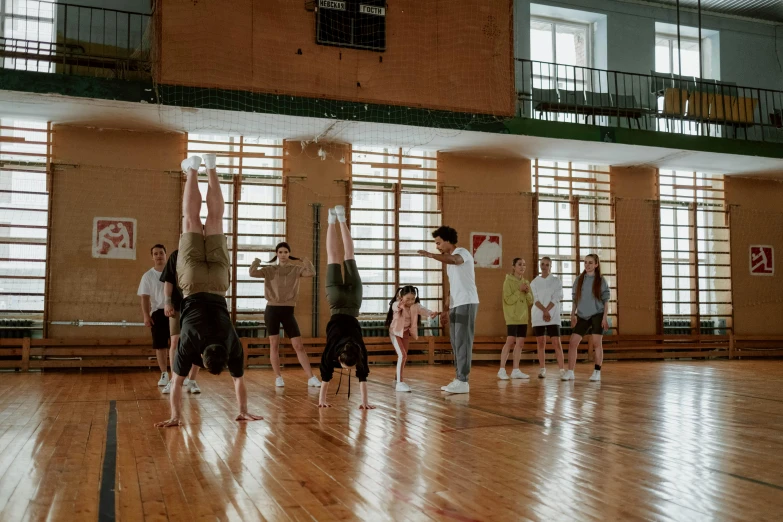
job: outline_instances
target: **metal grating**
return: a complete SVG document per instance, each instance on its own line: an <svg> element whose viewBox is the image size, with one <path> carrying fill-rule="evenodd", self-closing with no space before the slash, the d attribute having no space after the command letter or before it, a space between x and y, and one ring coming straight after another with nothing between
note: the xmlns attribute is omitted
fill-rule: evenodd
<svg viewBox="0 0 783 522"><path fill-rule="evenodd" d="M763 20L777 22L783 22L783 2L780 0L701 0L701 8L703 13L715 13ZM680 0L680 8L697 9L698 5L698 0ZM648 0L648 3L659 4L670 6L676 6L677 0Z"/></svg>

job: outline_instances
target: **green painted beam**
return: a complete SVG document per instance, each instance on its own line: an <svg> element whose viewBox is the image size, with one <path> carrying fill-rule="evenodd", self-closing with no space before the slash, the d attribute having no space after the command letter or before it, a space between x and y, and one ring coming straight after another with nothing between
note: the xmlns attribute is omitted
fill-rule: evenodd
<svg viewBox="0 0 783 522"><path fill-rule="evenodd" d="M519 117L506 117L487 114L456 112L392 105L376 104L244 91L158 84L154 87L151 81L131 81L0 69L0 89L36 93L52 93L67 96L134 102L157 103L161 105L279 115L462 130L595 142L610 141L620 144L776 158L783 158L783 144L680 134L559 122L551 122Z"/></svg>

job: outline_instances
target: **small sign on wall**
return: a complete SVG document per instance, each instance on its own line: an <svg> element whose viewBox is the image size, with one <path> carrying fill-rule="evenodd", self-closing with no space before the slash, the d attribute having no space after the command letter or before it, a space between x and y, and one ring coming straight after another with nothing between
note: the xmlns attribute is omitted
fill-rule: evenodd
<svg viewBox="0 0 783 522"><path fill-rule="evenodd" d="M474 260L474 265L483 268L500 268L502 265L502 238L501 234L493 233L471 232L471 239L472 253Z"/></svg>
<svg viewBox="0 0 783 522"><path fill-rule="evenodd" d="M135 219L129 218L118 218L96 217L93 223L92 246L92 253L94 258L122 259L136 260L136 251L137 223Z"/></svg>
<svg viewBox="0 0 783 522"><path fill-rule="evenodd" d="M774 275L774 251L773 246L767 245L750 245L750 274L756 276L770 276Z"/></svg>

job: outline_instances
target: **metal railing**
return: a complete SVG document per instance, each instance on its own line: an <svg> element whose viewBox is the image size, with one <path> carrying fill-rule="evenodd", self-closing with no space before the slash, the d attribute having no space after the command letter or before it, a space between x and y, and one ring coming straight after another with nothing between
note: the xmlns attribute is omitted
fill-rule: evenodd
<svg viewBox="0 0 783 522"><path fill-rule="evenodd" d="M88 76L128 79L145 78L150 76L151 14L59 3L41 2L16 2L4 13L0 13L0 68Z"/></svg>
<svg viewBox="0 0 783 522"><path fill-rule="evenodd" d="M764 89L738 86L731 83L658 73L642 74L605 70L595 68L516 59L516 70L519 116L535 119L637 129L753 141L783 143L783 92Z"/></svg>

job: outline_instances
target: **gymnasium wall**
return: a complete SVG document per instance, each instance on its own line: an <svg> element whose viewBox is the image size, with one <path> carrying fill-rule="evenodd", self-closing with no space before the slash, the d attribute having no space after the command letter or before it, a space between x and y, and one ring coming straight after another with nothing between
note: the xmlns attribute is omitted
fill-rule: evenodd
<svg viewBox="0 0 783 522"><path fill-rule="evenodd" d="M783 282L781 256L783 252L783 214L780 204L783 199L783 182L775 180L754 179L737 177L729 177L726 183L726 199L731 206L730 224L732 259L732 283L735 333L745 335L783 334ZM773 245L775 258L774 277L750 275L750 245Z"/></svg>
<svg viewBox="0 0 783 522"><path fill-rule="evenodd" d="M160 68L158 82L171 84L244 90L461 111L513 115L515 106L512 59L511 0L462 0L458 2L443 0L399 0L388 4L386 20L387 51L382 53L324 46L315 44L315 14L305 8L306 2L285 0L235 0L229 8L222 2L195 2L191 0L168 0L158 5Z"/></svg>
<svg viewBox="0 0 783 522"><path fill-rule="evenodd" d="M148 249L155 243L163 243L170 253L178 243L181 193L179 167L186 146L183 134L134 132L56 125L52 160L59 165L53 173L48 300L50 321L141 321L140 299L136 294L141 275L153 265ZM126 217L137 219L138 243L136 260L119 260L97 259L91 256L93 217ZM80 327L51 325L48 337L93 338L129 338L149 335L144 327Z"/></svg>
<svg viewBox="0 0 783 522"><path fill-rule="evenodd" d="M502 267L498 269L475 268L480 303L475 331L477 335L505 335L505 323L502 308L502 286L514 257L521 257L527 260L526 279L532 279L536 265L533 255L533 198L529 193L531 189L530 161L526 159L496 158L454 153L438 153L439 174L444 185L442 223L457 229L459 236L458 245L470 249L470 232L501 233L503 250Z"/></svg>
<svg viewBox="0 0 783 522"><path fill-rule="evenodd" d="M656 334L659 327L656 311L656 304L660 299L658 280L659 267L656 252L659 237L658 214L656 208L657 191L656 180L657 173L655 168L633 168L611 167L611 191L615 199L615 224L617 273L618 320L622 334L650 335Z"/></svg>

